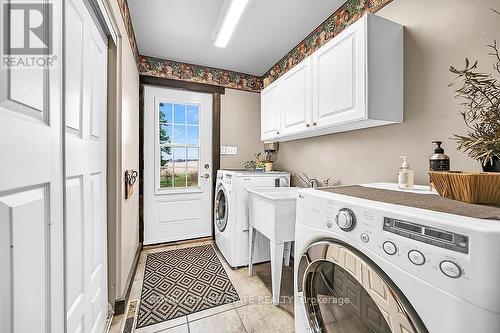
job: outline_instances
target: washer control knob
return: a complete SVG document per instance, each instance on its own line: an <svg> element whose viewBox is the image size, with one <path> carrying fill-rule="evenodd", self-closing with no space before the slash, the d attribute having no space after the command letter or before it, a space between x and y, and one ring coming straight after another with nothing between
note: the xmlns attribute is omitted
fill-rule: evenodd
<svg viewBox="0 0 500 333"><path fill-rule="evenodd" d="M383 249L388 255L392 255L396 254L397 250L397 248L395 244L389 241L387 241L383 243Z"/></svg>
<svg viewBox="0 0 500 333"><path fill-rule="evenodd" d="M361 241L365 243L368 243L369 241L369 235L365 233L362 233L360 236Z"/></svg>
<svg viewBox="0 0 500 333"><path fill-rule="evenodd" d="M440 269L442 273L451 278L457 278L461 276L462 275L462 271L460 267L455 263L451 261L447 260L445 260L440 263Z"/></svg>
<svg viewBox="0 0 500 333"><path fill-rule="evenodd" d="M416 250L412 250L408 252L408 257L410 261L414 264L419 266L424 264L425 262L425 258L423 254L420 251Z"/></svg>
<svg viewBox="0 0 500 333"><path fill-rule="evenodd" d="M346 208L341 208L343 209L340 209L336 216L336 223L342 230L346 231L350 231L355 227L356 219L354 214L351 210Z"/></svg>
<svg viewBox="0 0 500 333"><path fill-rule="evenodd" d="M329 229L332 228L333 224L331 219L329 217L326 222L327 229L328 227Z"/></svg>

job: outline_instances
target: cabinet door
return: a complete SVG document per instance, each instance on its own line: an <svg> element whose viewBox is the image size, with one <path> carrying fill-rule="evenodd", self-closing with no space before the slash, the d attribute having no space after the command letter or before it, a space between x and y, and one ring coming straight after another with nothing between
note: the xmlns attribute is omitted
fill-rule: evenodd
<svg viewBox="0 0 500 333"><path fill-rule="evenodd" d="M366 117L365 96L365 60L364 31L362 23L352 26L314 53L313 58L313 121L320 127L345 123L361 119Z"/></svg>
<svg viewBox="0 0 500 333"><path fill-rule="evenodd" d="M280 102L280 87L277 82L272 85L266 88L261 94L261 140L270 140L276 138L280 134L279 131Z"/></svg>
<svg viewBox="0 0 500 333"><path fill-rule="evenodd" d="M311 59L307 58L288 72L283 78L281 83L282 89L282 95L281 99L283 105L281 119L281 129L283 134L291 134L308 130L311 126L312 111L311 90Z"/></svg>

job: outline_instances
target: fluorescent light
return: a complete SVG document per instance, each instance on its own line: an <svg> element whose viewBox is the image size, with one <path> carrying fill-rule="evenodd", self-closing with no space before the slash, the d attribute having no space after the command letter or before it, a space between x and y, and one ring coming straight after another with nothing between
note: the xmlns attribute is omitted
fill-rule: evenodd
<svg viewBox="0 0 500 333"><path fill-rule="evenodd" d="M231 0L231 2L225 16L221 27L217 33L217 37L214 44L215 46L223 48L226 47L240 19L248 3L248 0Z"/></svg>

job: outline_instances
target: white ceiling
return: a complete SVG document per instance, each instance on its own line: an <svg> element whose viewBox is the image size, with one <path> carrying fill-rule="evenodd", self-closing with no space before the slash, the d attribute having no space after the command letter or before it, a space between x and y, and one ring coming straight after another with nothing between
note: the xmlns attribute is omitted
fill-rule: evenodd
<svg viewBox="0 0 500 333"><path fill-rule="evenodd" d="M226 48L218 48L213 45L212 35L224 0L129 0L128 2L140 54L190 63L220 68L261 76L276 63L289 51L335 11L346 0L250 0L239 24Z"/></svg>

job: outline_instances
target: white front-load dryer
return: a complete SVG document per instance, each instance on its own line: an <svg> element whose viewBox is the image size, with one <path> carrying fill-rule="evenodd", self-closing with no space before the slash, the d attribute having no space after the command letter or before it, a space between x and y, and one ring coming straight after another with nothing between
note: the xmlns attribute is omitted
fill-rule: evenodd
<svg viewBox="0 0 500 333"><path fill-rule="evenodd" d="M299 190L297 205L297 215L295 253L295 333L325 332L460 333L480 332L491 333L500 332L500 245L500 222L495 220L485 220L362 199L313 189Z"/></svg>
<svg viewBox="0 0 500 333"><path fill-rule="evenodd" d="M215 196L214 211L214 219L215 243L227 262L232 267L248 266L248 195L246 189L258 187L289 186L290 180L290 174L285 172L256 172L225 170L218 170ZM270 260L270 254L269 241L263 236L257 233L254 243L254 263L264 262Z"/></svg>

